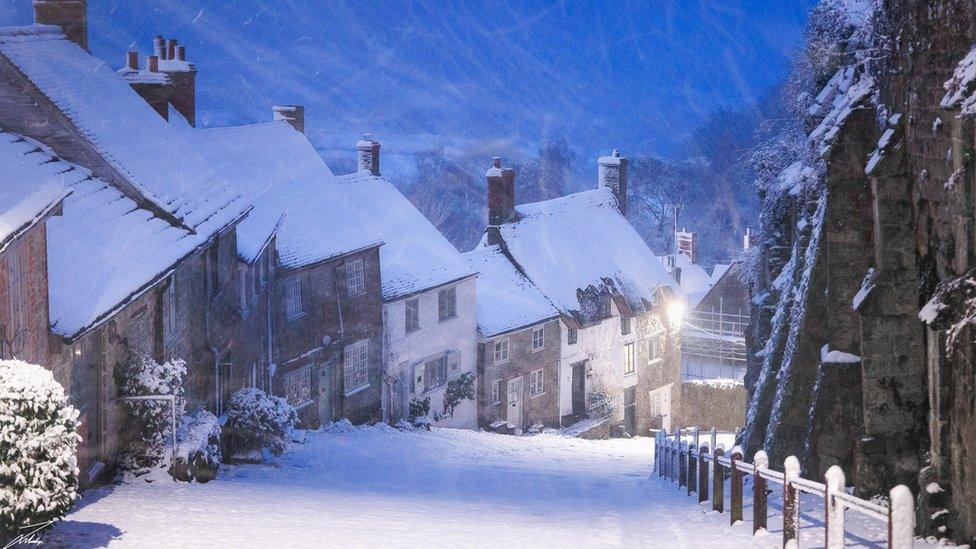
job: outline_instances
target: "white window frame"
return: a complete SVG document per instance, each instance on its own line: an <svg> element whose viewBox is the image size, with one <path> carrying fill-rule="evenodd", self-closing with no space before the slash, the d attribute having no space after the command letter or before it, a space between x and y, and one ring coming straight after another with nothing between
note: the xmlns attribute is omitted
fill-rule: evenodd
<svg viewBox="0 0 976 549"><path fill-rule="evenodd" d="M648 363L652 364L662 361L663 357L661 353L662 349L662 345L661 336L664 332L656 332L649 337L648 344Z"/></svg>
<svg viewBox="0 0 976 549"><path fill-rule="evenodd" d="M421 329L420 318L420 302L419 297L405 300L404 319L405 334L410 334L420 330ZM411 322L411 309L414 313L413 324ZM412 302L415 307L410 307Z"/></svg>
<svg viewBox="0 0 976 549"><path fill-rule="evenodd" d="M284 296L283 303L285 311L285 316L287 320L294 320L304 315L304 310L302 296L302 286L301 279L296 276L285 280L284 285Z"/></svg>
<svg viewBox="0 0 976 549"><path fill-rule="evenodd" d="M545 392L544 373L544 369L539 369L529 373L529 379L528 392L530 397L539 396Z"/></svg>
<svg viewBox="0 0 976 549"><path fill-rule="evenodd" d="M368 340L362 340L345 347L343 353L343 370L344 394L348 396L363 390L369 386L368 373L369 368L368 349Z"/></svg>
<svg viewBox="0 0 976 549"><path fill-rule="evenodd" d="M446 354L432 359L424 361L424 393L428 392L446 385L448 376L448 358Z"/></svg>
<svg viewBox="0 0 976 549"><path fill-rule="evenodd" d="M456 287L452 287L439 290L438 295L438 314L439 322L447 321L457 317L457 308Z"/></svg>
<svg viewBox="0 0 976 549"><path fill-rule="evenodd" d="M579 331L577 328L569 327L567 329L567 345L577 345L579 338Z"/></svg>
<svg viewBox="0 0 976 549"><path fill-rule="evenodd" d="M498 364L507 363L510 359L510 347L508 337L503 337L505 338L498 339L493 342L493 363Z"/></svg>
<svg viewBox="0 0 976 549"><path fill-rule="evenodd" d="M624 361L623 370L625 376L634 375L636 372L635 353L634 344L635 343L632 342L624 344Z"/></svg>
<svg viewBox="0 0 976 549"><path fill-rule="evenodd" d="M632 335L633 331L632 320L630 316L620 315L620 332L622 336L628 336Z"/></svg>
<svg viewBox="0 0 976 549"><path fill-rule="evenodd" d="M545 346L545 327L543 326L532 329L532 344L531 342L533 352L542 350Z"/></svg>
<svg viewBox="0 0 976 549"><path fill-rule="evenodd" d="M501 404L501 385L504 381L500 379L493 382L491 386L491 404L496 405Z"/></svg>
<svg viewBox="0 0 976 549"><path fill-rule="evenodd" d="M365 293L365 269L363 259L356 259L347 263L345 267L347 297L353 297Z"/></svg>
<svg viewBox="0 0 976 549"><path fill-rule="evenodd" d="M311 374L312 368L309 366L288 374L284 377L284 392L287 402L297 409L304 407L313 402L311 382ZM255 366L252 365L252 371ZM300 398L292 398L296 396Z"/></svg>

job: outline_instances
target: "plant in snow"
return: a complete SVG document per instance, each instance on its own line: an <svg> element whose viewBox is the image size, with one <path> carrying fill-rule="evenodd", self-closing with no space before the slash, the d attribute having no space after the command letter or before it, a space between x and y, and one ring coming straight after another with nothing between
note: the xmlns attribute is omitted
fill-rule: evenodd
<svg viewBox="0 0 976 549"><path fill-rule="evenodd" d="M428 417L427 417L430 410L430 397L426 397L422 399L416 398L410 400L410 422L416 427L424 427L430 430L430 422Z"/></svg>
<svg viewBox="0 0 976 549"><path fill-rule="evenodd" d="M50 372L42 367L16 360L1 360L0 365L0 540L16 535L21 527L58 519L68 511L77 498L78 474L76 451L80 437L77 433L79 412L69 404L63 388L55 380Z"/></svg>
<svg viewBox="0 0 976 549"><path fill-rule="evenodd" d="M120 457L120 466L125 470L143 474L150 469L166 465L167 446L171 444L173 405L177 419L184 415L185 404L183 383L186 372L185 361L177 359L160 364L150 357L130 354L128 359L116 366L116 381L125 412L121 422L121 438L126 441L127 447ZM123 400L127 397L164 396L174 396L173 404L166 400Z"/></svg>
<svg viewBox="0 0 976 549"><path fill-rule="evenodd" d="M613 415L615 409L612 398L609 391L604 388L596 388L589 395L590 409L594 411L595 415L601 417L608 417Z"/></svg>
<svg viewBox="0 0 976 549"><path fill-rule="evenodd" d="M444 413L452 417L457 406L465 399L470 400L474 400L474 385L475 377L473 373L465 372L456 379L448 382L444 397Z"/></svg>
<svg viewBox="0 0 976 549"><path fill-rule="evenodd" d="M291 430L298 420L298 415L294 408L283 398L269 395L256 388L244 388L234 393L227 403L224 425L221 436L227 454L236 459L255 459L259 457L263 460L266 452L275 455L280 455L285 451Z"/></svg>
<svg viewBox="0 0 976 549"><path fill-rule="evenodd" d="M210 412L202 409L192 414L183 416L179 430L174 462L170 468L169 472L176 480L206 482L215 478L222 459L221 448L221 429L218 418Z"/></svg>

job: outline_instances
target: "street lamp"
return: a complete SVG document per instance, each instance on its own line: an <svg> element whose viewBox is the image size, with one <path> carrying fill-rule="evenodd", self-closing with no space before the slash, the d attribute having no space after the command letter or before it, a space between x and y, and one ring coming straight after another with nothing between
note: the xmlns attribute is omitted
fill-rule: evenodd
<svg viewBox="0 0 976 549"><path fill-rule="evenodd" d="M676 298L671 300L668 304L667 309L667 317L672 327L678 327L682 323L685 311L685 303L681 300Z"/></svg>

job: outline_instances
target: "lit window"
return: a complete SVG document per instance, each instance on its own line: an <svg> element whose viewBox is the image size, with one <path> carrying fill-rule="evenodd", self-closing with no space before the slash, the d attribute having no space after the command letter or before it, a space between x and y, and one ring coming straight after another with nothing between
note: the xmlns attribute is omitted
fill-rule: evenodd
<svg viewBox="0 0 976 549"><path fill-rule="evenodd" d="M627 375L635 373L634 348L634 343L628 343L624 345L625 362L624 360L624 374Z"/></svg>
<svg viewBox="0 0 976 549"><path fill-rule="evenodd" d="M408 334L419 330L420 326L419 313L419 301L418 297L413 299L410 299L405 302L405 330Z"/></svg>
<svg viewBox="0 0 976 549"><path fill-rule="evenodd" d="M439 321L447 320L456 317L456 295L455 288L453 287L447 289L441 290L438 295L438 301Z"/></svg>
<svg viewBox="0 0 976 549"><path fill-rule="evenodd" d="M311 368L306 368L302 370L291 374L286 377L284 381L285 389L285 396L288 403L297 408L306 404L312 400L311 377Z"/></svg>
<svg viewBox="0 0 976 549"><path fill-rule="evenodd" d="M364 340L348 346L344 349L343 358L343 369L345 392L347 394L368 385L368 354L367 341Z"/></svg>
<svg viewBox="0 0 976 549"><path fill-rule="evenodd" d="M501 400L500 399L501 388L502 380L496 380L491 386L491 404L500 404Z"/></svg>
<svg viewBox="0 0 976 549"><path fill-rule="evenodd" d="M539 327L532 330L532 351L540 350L544 347L545 343L544 334L544 327Z"/></svg>
<svg viewBox="0 0 976 549"><path fill-rule="evenodd" d="M494 363L501 363L509 361L509 342L507 338L496 341L494 344Z"/></svg>
<svg viewBox="0 0 976 549"><path fill-rule="evenodd" d="M347 295L351 297L364 293L365 287L364 265L362 259L358 259L350 262L346 266L346 277Z"/></svg>
<svg viewBox="0 0 976 549"><path fill-rule="evenodd" d="M570 327L567 331L567 341L569 345L573 345L577 344L578 340L578 329Z"/></svg>
<svg viewBox="0 0 976 549"><path fill-rule="evenodd" d="M285 280L284 295L285 315L288 320L298 318L304 314L302 299L302 295L301 280L296 277Z"/></svg>
<svg viewBox="0 0 976 549"><path fill-rule="evenodd" d="M541 394L544 392L544 369L540 369L529 373L529 395L533 396Z"/></svg>
<svg viewBox="0 0 976 549"><path fill-rule="evenodd" d="M629 335L631 332L631 317L627 316L621 316L620 319L621 335Z"/></svg>
<svg viewBox="0 0 976 549"><path fill-rule="evenodd" d="M437 359L431 360L424 363L424 370L425 392L446 384L447 376L447 357L444 356Z"/></svg>

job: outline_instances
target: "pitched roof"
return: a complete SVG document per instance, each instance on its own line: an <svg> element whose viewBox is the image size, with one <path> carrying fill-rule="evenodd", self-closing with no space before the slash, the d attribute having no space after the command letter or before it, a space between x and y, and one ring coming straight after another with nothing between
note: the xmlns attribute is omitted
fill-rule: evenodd
<svg viewBox="0 0 976 549"><path fill-rule="evenodd" d="M0 29L0 54L8 59L73 123L80 133L117 172L144 198L162 211L167 212L195 230L215 217L227 224L246 211L247 205L221 181L217 172L111 68L63 36L57 27L36 25L27 27L9 27Z"/></svg>
<svg viewBox="0 0 976 549"><path fill-rule="evenodd" d="M690 257L684 253L677 253L677 266L680 270L680 286L682 293L684 293L688 301L688 305L693 308L700 302L708 292L713 283L707 272L699 265L692 262ZM661 256L662 263L666 263L671 256Z"/></svg>
<svg viewBox="0 0 976 549"><path fill-rule="evenodd" d="M542 322L559 316L559 311L534 285L517 270L497 246L488 246L460 254L478 274L477 293L477 322L482 335L488 338Z"/></svg>
<svg viewBox="0 0 976 549"><path fill-rule="evenodd" d="M592 320L596 305L586 298L591 295L622 295L632 310L638 313L647 310L649 304L653 303L656 291L662 287L676 288L674 280L627 220L619 212L611 189L602 187L541 202L516 206L521 219L498 226L499 232L513 258L528 277L563 314L574 314L584 321ZM483 237L481 246L487 245L487 238Z"/></svg>
<svg viewBox="0 0 976 549"><path fill-rule="evenodd" d="M71 184L91 176L89 171L60 162L38 142L14 133L0 131L0 251L4 250L10 242L41 219L69 193Z"/></svg>

